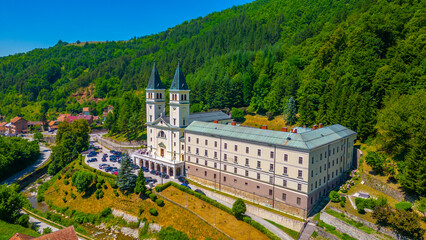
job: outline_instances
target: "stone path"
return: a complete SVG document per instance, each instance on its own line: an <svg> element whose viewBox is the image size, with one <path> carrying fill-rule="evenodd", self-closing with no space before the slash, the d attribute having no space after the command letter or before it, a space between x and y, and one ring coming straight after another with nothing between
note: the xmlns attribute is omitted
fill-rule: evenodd
<svg viewBox="0 0 426 240"><path fill-rule="evenodd" d="M310 237L316 229L316 227L315 223L311 222L308 222L302 233L299 237L300 240L305 240L310 238Z"/></svg>

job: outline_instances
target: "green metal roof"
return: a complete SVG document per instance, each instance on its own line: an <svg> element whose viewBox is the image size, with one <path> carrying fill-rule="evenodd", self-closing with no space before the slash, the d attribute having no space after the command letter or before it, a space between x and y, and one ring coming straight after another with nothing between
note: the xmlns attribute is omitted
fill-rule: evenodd
<svg viewBox="0 0 426 240"><path fill-rule="evenodd" d="M234 126L230 124L222 124L207 122L193 121L185 130L185 132L189 132L214 135L236 139L240 139L244 141L251 141L266 144L279 145L285 147L308 150L316 148L328 143L338 140L351 135L355 134L357 133L344 127L344 126L337 124L325 127L315 130L304 128L305 131L301 133L294 133L261 129L241 126Z"/></svg>

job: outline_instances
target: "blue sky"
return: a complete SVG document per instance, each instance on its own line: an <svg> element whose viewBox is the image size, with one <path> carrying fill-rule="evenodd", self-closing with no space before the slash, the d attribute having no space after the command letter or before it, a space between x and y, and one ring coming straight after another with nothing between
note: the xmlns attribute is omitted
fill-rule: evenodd
<svg viewBox="0 0 426 240"><path fill-rule="evenodd" d="M158 1L152 0L112 1L106 0L68 1L58 0L54 1L48 0L33 1L0 0L0 56L5 56L16 53L29 51L35 48L46 48L54 45L60 40L68 42L87 41L127 40L135 36L143 36L158 33L183 22L200 16L204 16L212 12L229 8L235 5L242 5L253 0L205 0Z"/></svg>

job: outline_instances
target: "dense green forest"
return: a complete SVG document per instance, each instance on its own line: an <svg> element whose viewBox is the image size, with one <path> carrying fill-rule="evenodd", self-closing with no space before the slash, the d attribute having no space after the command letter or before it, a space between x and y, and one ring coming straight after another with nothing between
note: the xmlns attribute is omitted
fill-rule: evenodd
<svg viewBox="0 0 426 240"><path fill-rule="evenodd" d="M39 144L35 141L28 141L28 140L16 137L0 137L0 180L3 180L8 177L25 168L33 163L38 159L40 153Z"/></svg>
<svg viewBox="0 0 426 240"><path fill-rule="evenodd" d="M179 55L191 90L191 112L202 111L214 108L248 107L248 111L260 113L282 114L289 98L293 97L296 103L298 124L309 126L316 123L332 124L339 123L358 132L358 136L362 141L378 136L385 140L388 133L395 130L392 124L382 124L381 119L386 119L392 108L397 108L404 117L415 111L417 116L425 116L424 105L416 104L409 108L394 105L408 103L401 101L391 103L398 99L408 99L412 96L424 97L426 74L426 2L421 0L336 0L260 0L188 21L155 35L134 38L123 42L110 42L94 44L70 44L60 41L51 48L34 50L27 53L0 58L0 113L8 118L21 115L33 120L43 118L47 107L47 118L53 118L60 112L80 113L83 106L91 106L96 114L102 113L102 109L111 104L120 108L110 118L108 128L114 132L140 130L140 124L145 123L143 90L148 80L154 58L165 86L170 85ZM415 131L419 129L426 129L425 121L416 120L417 125L406 130L396 129L399 133L408 131L414 139L404 143L383 141L383 149L398 161L401 172L406 171L405 163L411 158L414 163L424 160L424 142ZM78 102L73 94L86 87L92 89L89 99ZM424 190L426 185L425 181L420 181ZM392 144L401 150L392 150Z"/></svg>

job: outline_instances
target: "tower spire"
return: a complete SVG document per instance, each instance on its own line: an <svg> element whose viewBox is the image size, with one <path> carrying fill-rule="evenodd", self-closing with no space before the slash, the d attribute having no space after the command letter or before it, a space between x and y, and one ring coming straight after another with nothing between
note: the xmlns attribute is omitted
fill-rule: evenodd
<svg viewBox="0 0 426 240"><path fill-rule="evenodd" d="M152 90L159 89L165 89L162 83L156 67L156 61L154 58L154 62L152 71L149 79L148 84L146 89L154 89Z"/></svg>

